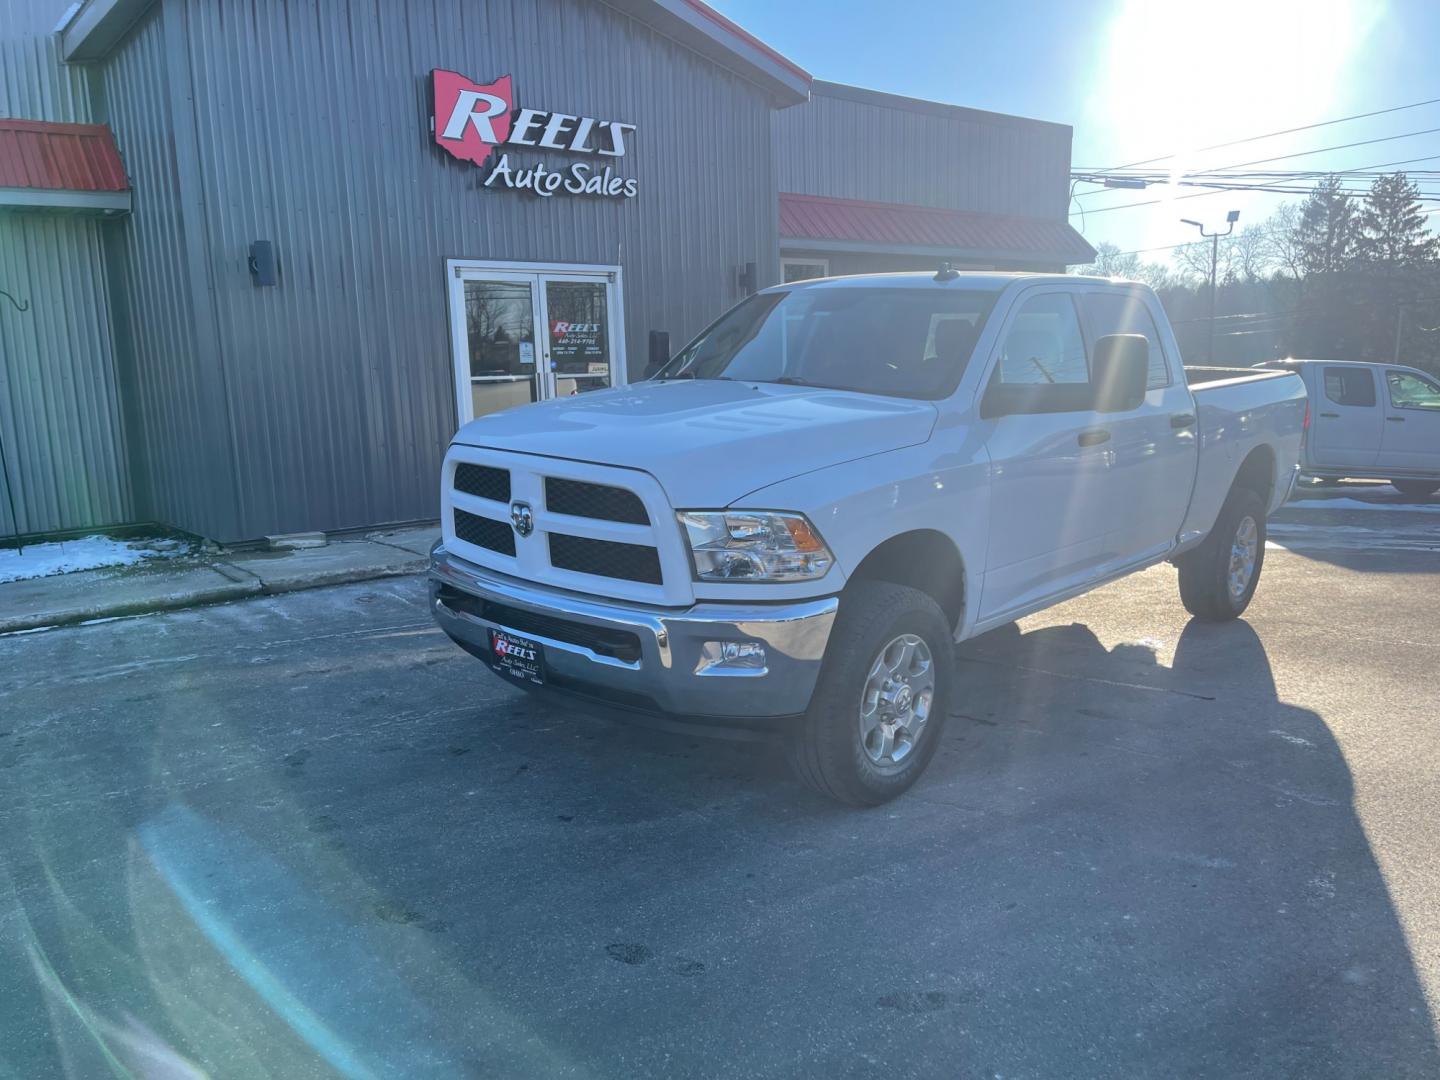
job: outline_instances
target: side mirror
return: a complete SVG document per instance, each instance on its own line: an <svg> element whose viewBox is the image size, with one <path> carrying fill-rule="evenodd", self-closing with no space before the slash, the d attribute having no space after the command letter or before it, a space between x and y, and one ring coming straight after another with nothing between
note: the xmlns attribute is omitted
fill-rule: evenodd
<svg viewBox="0 0 1440 1080"><path fill-rule="evenodd" d="M1141 334L1116 334L1102 337L1096 343L1091 368L1091 377L1094 390L1096 411L1108 413L1125 412L1138 408L1143 402L1147 388L1149 368L1149 348L1147 339Z"/></svg>

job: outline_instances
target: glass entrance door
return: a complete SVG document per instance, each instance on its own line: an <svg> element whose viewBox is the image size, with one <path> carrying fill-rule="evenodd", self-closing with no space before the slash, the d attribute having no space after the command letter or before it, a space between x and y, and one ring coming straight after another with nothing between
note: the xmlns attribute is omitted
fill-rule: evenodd
<svg viewBox="0 0 1440 1080"><path fill-rule="evenodd" d="M623 337L620 332L619 268L538 267L531 264L486 264L451 261L451 310L458 420L462 425L470 419L522 404L624 384Z"/></svg>

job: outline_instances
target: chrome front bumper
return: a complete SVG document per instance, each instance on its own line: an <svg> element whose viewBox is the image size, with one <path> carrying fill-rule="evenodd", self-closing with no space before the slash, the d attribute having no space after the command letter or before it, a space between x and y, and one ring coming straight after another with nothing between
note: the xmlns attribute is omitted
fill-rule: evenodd
<svg viewBox="0 0 1440 1080"><path fill-rule="evenodd" d="M682 610L594 599L566 591L538 586L470 564L439 547L430 555L430 608L441 628L470 652L484 655L490 648L489 629L504 630L541 643L545 648L547 687L614 706L709 721L775 718L802 714L810 702L838 605L836 597L774 604L700 603ZM713 642L758 643L764 650L764 667L743 668L705 663L716 652ZM597 631L608 640L634 635L639 651L598 648L589 638Z"/></svg>

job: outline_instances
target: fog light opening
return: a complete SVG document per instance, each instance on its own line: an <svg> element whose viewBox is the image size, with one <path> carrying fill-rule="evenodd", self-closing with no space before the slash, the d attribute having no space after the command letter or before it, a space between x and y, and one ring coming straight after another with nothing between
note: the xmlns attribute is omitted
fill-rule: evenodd
<svg viewBox="0 0 1440 1080"><path fill-rule="evenodd" d="M756 641L708 641L703 643L695 671L696 675L711 674L742 674L757 675L766 673L766 655L763 643Z"/></svg>

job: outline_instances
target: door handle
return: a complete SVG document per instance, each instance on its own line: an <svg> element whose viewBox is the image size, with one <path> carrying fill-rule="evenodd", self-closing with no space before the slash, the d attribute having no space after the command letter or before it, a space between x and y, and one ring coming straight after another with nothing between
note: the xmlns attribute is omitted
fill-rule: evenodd
<svg viewBox="0 0 1440 1080"><path fill-rule="evenodd" d="M1077 438L1078 446L1085 447L1096 446L1109 441L1111 437L1110 431L1103 429L1092 429L1080 433Z"/></svg>
<svg viewBox="0 0 1440 1080"><path fill-rule="evenodd" d="M1332 412L1322 412L1318 415L1322 418L1340 418L1340 414Z"/></svg>
<svg viewBox="0 0 1440 1080"><path fill-rule="evenodd" d="M1405 417L1389 416L1385 418L1389 422L1405 422Z"/></svg>
<svg viewBox="0 0 1440 1080"><path fill-rule="evenodd" d="M1182 429L1190 427L1194 425L1196 421L1196 416L1192 413L1181 413L1170 416L1170 422L1172 429Z"/></svg>

